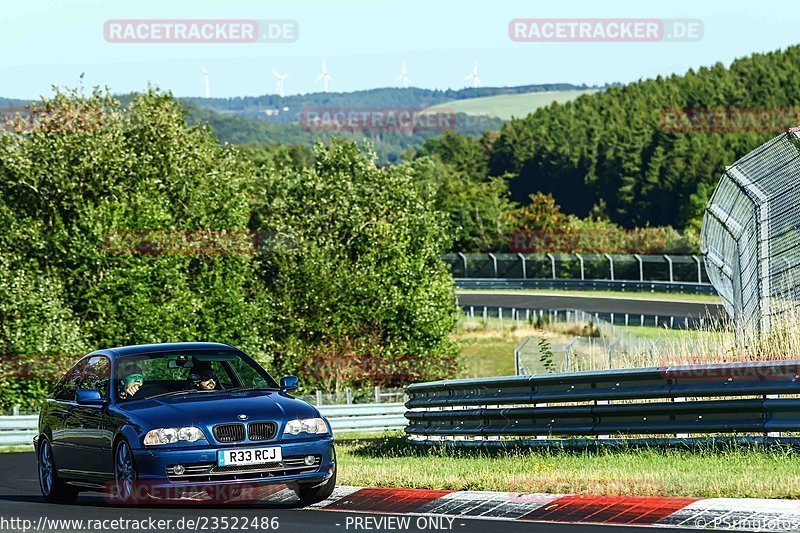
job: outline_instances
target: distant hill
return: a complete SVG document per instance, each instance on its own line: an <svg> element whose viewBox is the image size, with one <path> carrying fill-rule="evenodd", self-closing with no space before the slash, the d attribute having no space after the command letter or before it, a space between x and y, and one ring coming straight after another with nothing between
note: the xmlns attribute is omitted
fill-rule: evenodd
<svg viewBox="0 0 800 533"><path fill-rule="evenodd" d="M0 109L12 107L13 108L19 107L23 107L31 102L31 100L26 100L12 99L4 98L0 97Z"/></svg>
<svg viewBox="0 0 800 533"><path fill-rule="evenodd" d="M429 108L430 111L441 111L448 110L458 113L464 113L468 115L480 115L497 117L504 120L524 117L541 107L546 107L554 102L565 103L573 100L584 94L593 94L599 89L572 90L560 91L545 91L526 93L505 94L457 100L435 105Z"/></svg>
<svg viewBox="0 0 800 533"><path fill-rule="evenodd" d="M499 129L503 122L500 117L522 116L554 101L568 101L585 92L596 92L599 88L559 83L510 87L484 87L455 90L434 90L415 88L383 88L343 93L314 93L282 97L275 95L227 98L180 98L190 122L207 122L221 141L233 144L310 145L319 140L325 140L334 135L373 142L381 163L397 162L409 148L418 150L427 139L437 136L441 131L316 132L300 127L301 113L305 110L412 109L421 110L433 107L455 113L454 130L464 135L479 136L487 131ZM21 107L32 101L0 98L0 108ZM132 99L128 93L116 96L125 106Z"/></svg>
<svg viewBox="0 0 800 533"><path fill-rule="evenodd" d="M299 121L301 112L305 109L370 109L401 108L422 109L447 102L477 98L534 93L547 93L592 89L584 85L578 86L570 84L556 84L529 85L513 87L490 87L468 88L457 90L433 90L417 88L382 88L342 93L314 93L281 97L275 94L252 97L218 98L182 98L182 100L223 114L263 120L278 123L290 123Z"/></svg>
<svg viewBox="0 0 800 533"><path fill-rule="evenodd" d="M221 113L184 101L183 104L190 122L205 122L211 126L215 134L221 141L239 145L255 143L275 145L311 145L318 140L324 141L335 135L357 140L367 140L374 144L380 163L394 163L399 161L401 157L409 148L418 149L427 139L439 135L440 131L416 131L412 132L394 131L368 132L314 132L303 128L297 123L279 123ZM496 130L502 125L502 121L494 117L469 117L464 113L455 115L455 131L465 135L478 136L489 130Z"/></svg>

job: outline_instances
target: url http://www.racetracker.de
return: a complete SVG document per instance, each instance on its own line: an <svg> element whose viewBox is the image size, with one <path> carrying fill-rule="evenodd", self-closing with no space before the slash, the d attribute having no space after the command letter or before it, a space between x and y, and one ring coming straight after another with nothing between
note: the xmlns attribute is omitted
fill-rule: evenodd
<svg viewBox="0 0 800 533"><path fill-rule="evenodd" d="M280 526L278 518L266 516L249 517L243 516L203 516L160 519L150 517L139 519L122 518L104 519L69 519L41 516L37 519L31 519L11 517L0 517L0 531L25 533L32 532L50 533L73 532L91 532L102 533L116 531L131 531L143 533L156 532L161 533L175 531L277 531Z"/></svg>

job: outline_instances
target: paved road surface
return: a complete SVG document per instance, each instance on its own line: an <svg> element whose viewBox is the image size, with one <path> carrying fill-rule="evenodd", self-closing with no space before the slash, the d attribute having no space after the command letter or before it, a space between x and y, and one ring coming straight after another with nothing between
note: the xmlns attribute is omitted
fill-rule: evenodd
<svg viewBox="0 0 800 533"><path fill-rule="evenodd" d="M379 519L390 515L351 513L296 508L291 505L264 505L232 508L228 506L177 506L115 507L106 503L101 495L94 493L85 493L72 505L47 504L42 501L37 485L34 453L0 453L0 522L2 531L23 531L8 526L11 518L32 520L34 529L42 516L48 519L130 519L137 520L156 519L170 519L174 523L183 517L193 519L200 517L216 518L227 517L247 518L278 517L279 531L294 532L398 531L398 529L365 528L355 529L352 519L370 517ZM452 529L417 528L414 520L409 521L412 527L401 531L441 531L501 533L525 532L530 533L575 533L579 532L602 533L620 532L629 533L643 532L649 528L564 524L463 519L455 519L452 523ZM159 529L163 533L177 531L174 527L170 529ZM69 529L55 529L49 528L44 531L72 531ZM668 531L683 531L671 527ZM348 516L351 520L348 528Z"/></svg>
<svg viewBox="0 0 800 533"><path fill-rule="evenodd" d="M461 306L490 307L501 307L505 309L577 309L587 312L614 313L636 315L680 316L693 317L724 317L728 315L720 304L685 301L655 301L612 297L592 296L590 292L585 296L557 295L519 294L470 291L458 294L458 301Z"/></svg>

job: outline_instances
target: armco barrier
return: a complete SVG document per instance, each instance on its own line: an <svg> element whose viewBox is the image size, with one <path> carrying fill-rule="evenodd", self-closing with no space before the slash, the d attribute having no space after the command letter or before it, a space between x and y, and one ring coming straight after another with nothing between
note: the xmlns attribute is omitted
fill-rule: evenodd
<svg viewBox="0 0 800 533"><path fill-rule="evenodd" d="M513 290L522 289L571 290L601 290L626 292L642 292L717 295L716 289L708 283L653 281L609 280L544 279L506 279L484 278L455 278L455 286L461 289L506 289Z"/></svg>
<svg viewBox="0 0 800 533"><path fill-rule="evenodd" d="M327 405L318 407L321 413L330 421L334 434L358 432L375 432L394 429L401 429L407 424L404 416L405 408L402 403L383 403L375 404ZM34 437L37 433L38 423L38 416L34 415L26 416L0 416L0 446L21 445L31 444Z"/></svg>
<svg viewBox="0 0 800 533"><path fill-rule="evenodd" d="M335 434L351 432L373 432L391 429L402 429L406 423L404 416L405 406L401 403L382 403L378 404L323 405L318 407L322 415L328 419Z"/></svg>
<svg viewBox="0 0 800 533"><path fill-rule="evenodd" d="M800 398L781 398L777 395L800 395L800 361L767 362L676 366L479 379L462 379L413 384L406 389L409 399L406 404L408 424L405 430L409 435L439 437L612 436L686 434L714 434L771 433L785 431L800 432Z"/></svg>

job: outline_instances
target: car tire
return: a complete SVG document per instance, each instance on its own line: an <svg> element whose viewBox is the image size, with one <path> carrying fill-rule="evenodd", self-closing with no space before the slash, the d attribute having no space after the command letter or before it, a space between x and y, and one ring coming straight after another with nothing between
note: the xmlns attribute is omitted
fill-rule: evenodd
<svg viewBox="0 0 800 533"><path fill-rule="evenodd" d="M310 485L298 484L297 495L299 499L299 504L305 506L320 502L330 497L334 490L336 485L337 469L335 465L331 476L325 483L314 485Z"/></svg>
<svg viewBox="0 0 800 533"><path fill-rule="evenodd" d="M119 440L114 448L114 482L112 498L114 503L120 505L127 505L136 504L138 500L137 487L136 483L138 477L131 447L126 439Z"/></svg>
<svg viewBox="0 0 800 533"><path fill-rule="evenodd" d="M52 452L52 447L47 437L42 435L37 452L37 466L39 483L41 492L45 500L50 503L72 503L78 498L79 491L75 488L65 484L59 479Z"/></svg>

